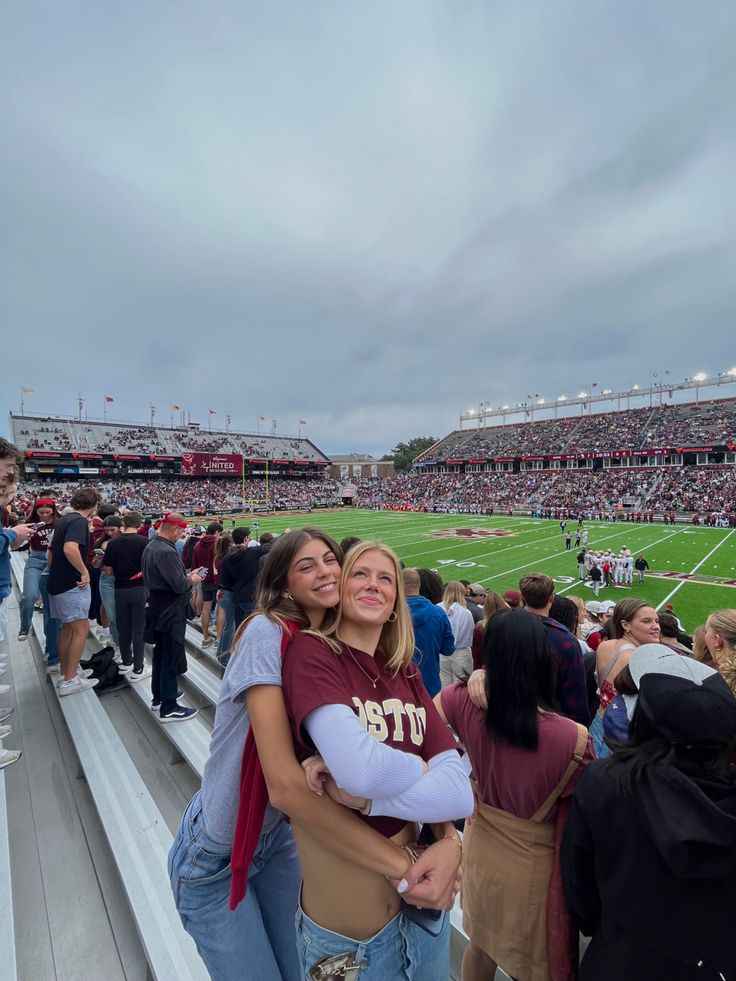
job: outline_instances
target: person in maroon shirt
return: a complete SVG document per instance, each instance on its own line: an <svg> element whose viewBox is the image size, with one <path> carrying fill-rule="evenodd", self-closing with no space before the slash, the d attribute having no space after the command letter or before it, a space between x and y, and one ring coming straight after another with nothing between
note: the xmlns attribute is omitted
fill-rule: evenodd
<svg viewBox="0 0 736 981"><path fill-rule="evenodd" d="M31 626L34 606L40 595L40 579L47 566L47 553L55 525L59 517L53 500L49 498L41 498L35 502L28 519L28 523L37 525L29 541L29 553L24 570L23 587L20 608L20 623L19 640L26 640Z"/></svg>
<svg viewBox="0 0 736 981"><path fill-rule="evenodd" d="M219 536L223 530L222 525L216 521L210 523L207 527L206 532L195 545L193 553L194 568L205 570L200 588L202 600L201 609L202 647L210 647L214 641L209 634L210 618L217 591L214 563L215 557L215 547Z"/></svg>
<svg viewBox="0 0 736 981"><path fill-rule="evenodd" d="M493 978L498 964L512 977L533 979L573 977L576 954L564 909L555 904L562 892L558 874L553 869L569 810L569 801L583 767L594 758L592 741L585 727L552 711L555 695L555 665L541 618L522 610L498 611L488 622L483 645L486 708L479 708L472 702L467 687L452 685L435 698L437 708L459 737L468 754L477 783L478 807L466 836L463 896L463 925L470 938L463 960L463 981L483 981Z"/></svg>
<svg viewBox="0 0 736 981"><path fill-rule="evenodd" d="M413 853L417 835L416 820L439 825L434 837L446 839L461 858L462 846L451 822L471 813L472 793L453 738L443 724L412 661L415 643L398 560L387 546L365 541L351 549L344 562L339 613L327 639L302 632L287 649L283 669L284 692L298 759L308 761L316 749L320 757L312 764L331 797L359 810L375 830ZM319 961L329 966L362 964L361 980L445 981L449 974L449 917L439 910L423 914L427 922L419 926L415 909L400 906L400 898L385 878L367 872L295 828L304 878L296 925L304 974L311 977ZM453 896L450 887L440 909L452 908Z"/></svg>

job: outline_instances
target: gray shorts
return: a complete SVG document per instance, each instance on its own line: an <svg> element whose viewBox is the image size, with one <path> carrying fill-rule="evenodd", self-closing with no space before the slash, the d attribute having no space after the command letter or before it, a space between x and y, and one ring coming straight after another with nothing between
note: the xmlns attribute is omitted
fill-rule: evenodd
<svg viewBox="0 0 736 981"><path fill-rule="evenodd" d="M91 589L88 585L83 588L75 587L63 593L57 595L49 594L49 612L51 617L56 619L63 623L68 623L88 619L91 597Z"/></svg>

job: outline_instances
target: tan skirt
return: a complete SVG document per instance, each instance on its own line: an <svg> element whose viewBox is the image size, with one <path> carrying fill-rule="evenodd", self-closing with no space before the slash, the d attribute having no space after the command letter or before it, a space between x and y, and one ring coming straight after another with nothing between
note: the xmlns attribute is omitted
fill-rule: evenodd
<svg viewBox="0 0 736 981"><path fill-rule="evenodd" d="M547 899L554 854L554 824L521 819L478 801L477 811L464 838L464 871L462 893L463 926L470 939L509 974L521 981L549 981L550 975L547 951Z"/></svg>

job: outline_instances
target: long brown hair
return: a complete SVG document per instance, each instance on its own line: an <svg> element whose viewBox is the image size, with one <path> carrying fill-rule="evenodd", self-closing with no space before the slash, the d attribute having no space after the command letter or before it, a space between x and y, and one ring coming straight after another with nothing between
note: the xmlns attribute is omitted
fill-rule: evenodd
<svg viewBox="0 0 736 981"><path fill-rule="evenodd" d="M508 608L506 602L500 594L490 590L486 595L483 605L483 618L477 626L482 626L484 629L490 618L496 613Z"/></svg>
<svg viewBox="0 0 736 981"><path fill-rule="evenodd" d="M651 602L640 599L631 598L627 598L617 602L614 608L612 617L613 629L613 634L616 639L622 639L625 634L623 625L623 621L630 622L634 617L642 608L651 606Z"/></svg>
<svg viewBox="0 0 736 981"><path fill-rule="evenodd" d="M386 657L389 668L396 674L411 662L415 647L413 625L405 595L401 566L398 558L392 549L382 543L374 541L363 541L351 547L345 558L342 577L342 583L347 582L356 563L366 552L377 551L388 558L393 565L396 588L396 596L393 611L395 618L384 623L381 633L378 646ZM342 616L341 607L338 607L334 623L328 628L323 628L323 632L330 641L330 645L337 654L342 649L337 644Z"/></svg>
<svg viewBox="0 0 736 981"><path fill-rule="evenodd" d="M283 631L287 631L286 621L294 622L304 629L311 627L305 611L286 593L288 573L297 554L309 541L320 540L342 563L342 553L337 542L319 528L312 526L305 527L284 533L277 538L267 554L266 560L259 574L257 586L256 607L254 612L241 623L232 641L233 650L250 620L260 613L278 625ZM335 609L326 609L321 630L326 630L333 625L337 615Z"/></svg>

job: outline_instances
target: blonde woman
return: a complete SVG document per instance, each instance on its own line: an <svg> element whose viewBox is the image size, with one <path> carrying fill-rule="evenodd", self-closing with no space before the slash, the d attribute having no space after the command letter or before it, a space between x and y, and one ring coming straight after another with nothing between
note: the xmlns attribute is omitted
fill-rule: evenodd
<svg viewBox="0 0 736 981"><path fill-rule="evenodd" d="M317 750L324 763L316 761L331 797L360 811L371 828L415 857L418 821L435 824L435 848L446 847L459 863L463 848L451 821L469 814L473 806L472 792L450 732L440 718L412 661L414 637L398 559L388 547L372 541L353 546L345 558L340 589L340 604L334 624L321 635L303 630L287 648L283 666L284 695L298 758L307 762ZM359 976L361 981L445 981L449 975L449 920L446 912L453 900L451 886L433 911L402 906L398 892L385 877L344 858L331 844L320 841L297 824L293 827L303 871L300 909L297 914L297 944L304 978Z"/></svg>
<svg viewBox="0 0 736 981"><path fill-rule="evenodd" d="M494 614L508 608L508 605L501 595L496 592L491 591L486 593L483 607L483 619L476 624L474 628L472 642L472 649L473 669L483 668L482 644L488 622Z"/></svg>
<svg viewBox="0 0 736 981"><path fill-rule="evenodd" d="M714 665L736 695L736 609L724 609L711 614L706 621L704 639L711 656Z"/></svg>
<svg viewBox="0 0 736 981"><path fill-rule="evenodd" d="M456 681L467 681L473 670L473 662L472 647L474 624L472 615L466 604L464 585L458 581L453 581L446 584L442 602L437 604L444 609L449 619L455 643L455 651L451 656L442 656L440 666L440 680L443 688Z"/></svg>

